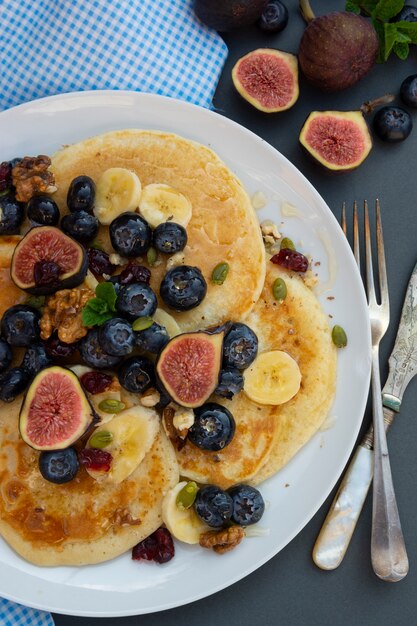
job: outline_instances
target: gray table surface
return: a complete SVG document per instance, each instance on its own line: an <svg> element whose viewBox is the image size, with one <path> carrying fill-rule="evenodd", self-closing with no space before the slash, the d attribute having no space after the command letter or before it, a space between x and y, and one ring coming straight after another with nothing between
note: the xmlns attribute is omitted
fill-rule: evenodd
<svg viewBox="0 0 417 626"><path fill-rule="evenodd" d="M255 624L317 625L360 624L415 624L417 609L417 379L407 390L400 415L389 436L389 447L398 503L410 561L410 574L399 584L384 583L374 576L370 562L371 503L368 499L344 562L335 572L322 572L312 562L311 551L334 492L301 533L281 552L257 571L229 588L210 597L183 607L151 615L105 620L54 615L56 626L95 626L104 622L117 626L169 626L180 623L202 626L217 624L248 626ZM403 78L417 71L417 49L405 63L395 58L376 68L360 83L346 92L325 95L310 87L301 79L301 96L295 107L286 113L267 115L256 111L237 95L231 81L231 67L240 56L258 47L274 47L296 53L303 26L295 0L287 0L290 16L289 26L282 34L266 35L254 27L224 35L230 52L214 101L218 112L242 124L272 144L297 166L320 192L334 213L339 216L342 201L381 198L391 301L391 325L381 347L382 377L386 374L386 362L393 345L406 285L417 258L417 109L413 116L416 127L406 142L395 145L384 144L378 140L366 162L357 171L341 176L331 177L323 173L303 155L298 144L298 134L305 117L313 110L355 110L364 101L390 91L397 93ZM344 0L311 0L317 14L344 8ZM365 416L365 425L370 421L369 408Z"/></svg>

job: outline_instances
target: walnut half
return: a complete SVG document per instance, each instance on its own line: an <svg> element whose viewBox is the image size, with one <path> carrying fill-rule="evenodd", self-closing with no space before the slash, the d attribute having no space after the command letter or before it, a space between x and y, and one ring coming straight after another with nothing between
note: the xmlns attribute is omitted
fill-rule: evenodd
<svg viewBox="0 0 417 626"><path fill-rule="evenodd" d="M41 338L45 340L49 338L56 328L60 340L66 343L74 343L86 335L88 330L82 323L82 311L87 301L94 297L94 292L89 289L68 289L59 291L47 298L43 314L40 322Z"/></svg>
<svg viewBox="0 0 417 626"><path fill-rule="evenodd" d="M212 549L217 553L222 554L231 550L237 546L241 542L245 535L243 528L239 526L230 526L232 527L215 531L209 531L201 534L199 540L199 545L205 548Z"/></svg>
<svg viewBox="0 0 417 626"><path fill-rule="evenodd" d="M56 189L54 175L48 169L51 164L50 158L44 155L40 155L36 157L25 157L12 169L12 176L13 184L16 189L16 200L23 202L28 202L35 194L44 192L53 193Z"/></svg>

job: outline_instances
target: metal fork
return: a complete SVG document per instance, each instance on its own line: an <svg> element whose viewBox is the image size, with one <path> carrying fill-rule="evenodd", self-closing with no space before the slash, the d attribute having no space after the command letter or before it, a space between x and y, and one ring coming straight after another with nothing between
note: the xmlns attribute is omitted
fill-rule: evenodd
<svg viewBox="0 0 417 626"><path fill-rule="evenodd" d="M374 444L374 465L371 558L374 572L381 579L394 582L404 578L404 563L408 572L408 562L394 490L390 465L384 423L379 363L379 344L388 327L389 321L389 300L385 257L379 200L376 200L376 230L379 286L381 304L377 303L373 273L373 265L368 208L367 201L364 204L366 287L372 339L372 378L371 382L373 414ZM360 255L359 232L357 204L355 200L353 214L353 250L356 261L360 270ZM346 236L346 207L343 203L341 226Z"/></svg>

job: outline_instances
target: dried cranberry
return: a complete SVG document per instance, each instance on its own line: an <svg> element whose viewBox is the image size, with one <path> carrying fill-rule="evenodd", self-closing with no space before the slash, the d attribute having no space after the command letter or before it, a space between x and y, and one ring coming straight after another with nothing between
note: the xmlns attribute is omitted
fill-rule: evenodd
<svg viewBox="0 0 417 626"><path fill-rule="evenodd" d="M48 261L45 260L41 261L37 261L34 266L34 280L37 287L46 286L53 286L59 284L59 277L61 273L61 269L59 265L53 261Z"/></svg>
<svg viewBox="0 0 417 626"><path fill-rule="evenodd" d="M82 375L80 380L83 386L89 393L94 394L100 393L105 391L110 385L112 381L112 376L101 372L95 371L91 371L93 372L88 372Z"/></svg>
<svg viewBox="0 0 417 626"><path fill-rule="evenodd" d="M308 268L309 263L307 258L302 254L298 252L288 248L282 249L276 254L271 258L271 262L294 271L301 272L306 272Z"/></svg>
<svg viewBox="0 0 417 626"><path fill-rule="evenodd" d="M174 557L175 551L174 544L170 532L165 528L160 528L158 529L148 537L132 548L132 560L153 560L161 564L168 562Z"/></svg>
<svg viewBox="0 0 417 626"><path fill-rule="evenodd" d="M9 162L2 162L0 165L0 192L4 191L12 186L12 168Z"/></svg>
<svg viewBox="0 0 417 626"><path fill-rule="evenodd" d="M110 262L109 255L104 251L93 248L88 248L87 252L89 264L89 268L96 276L110 275L116 270L116 266L115 266Z"/></svg>
<svg viewBox="0 0 417 626"><path fill-rule="evenodd" d="M113 457L110 453L104 450L97 448L85 448L79 452L79 461L85 468L90 470L97 471L108 472L110 469Z"/></svg>
<svg viewBox="0 0 417 626"><path fill-rule="evenodd" d="M149 269L144 266L137 264L133 262L129 262L125 269L121 272L119 276L119 280L122 285L129 284L135 282L142 282L148 284L150 283L151 273Z"/></svg>
<svg viewBox="0 0 417 626"><path fill-rule="evenodd" d="M78 343L68 344L62 342L54 333L49 339L44 342L45 348L48 355L54 358L68 358L73 355L78 348Z"/></svg>

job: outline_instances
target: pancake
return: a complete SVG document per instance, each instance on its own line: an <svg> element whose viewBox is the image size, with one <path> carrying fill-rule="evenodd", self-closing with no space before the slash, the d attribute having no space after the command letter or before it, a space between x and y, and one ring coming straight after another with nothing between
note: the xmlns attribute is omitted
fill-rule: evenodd
<svg viewBox="0 0 417 626"><path fill-rule="evenodd" d="M259 405L253 402L242 392L229 401L221 401L233 413L236 423L236 431L232 442L223 450L215 453L201 450L188 441L182 450L177 453L181 475L199 482L217 484L225 488L235 483L248 481L257 484L274 474L295 455L320 427L327 415L335 394L336 368L336 351L332 342L328 320L315 296L298 275L268 263L266 279L262 294L254 309L245 322L258 336L260 352L275 350L284 350L298 362L302 377L300 390L289 402L278 406ZM272 284L277 277L282 277L286 282L288 294L281 306L272 297Z"/></svg>
<svg viewBox="0 0 417 626"><path fill-rule="evenodd" d="M183 263L200 268L208 284L207 296L199 306L189 312L173 313L181 329L185 331L201 329L234 318L244 319L253 307L262 289L265 275L265 253L257 218L248 196L241 183L213 151L204 146L173 134L152 131L122 130L107 133L64 148L53 156L51 169L54 173L58 190L54 195L62 213L67 212L66 203L67 190L72 179L81 174L88 175L96 182L103 171L111 167L124 167L137 173L143 185L154 183L164 183L176 188L191 201L193 209L192 218L187 227L188 243L184 251ZM230 269L225 284L221 286L211 284L212 269L221 262L228 262ZM158 295L161 280L166 271L166 260L158 266L153 267L151 285ZM102 227L98 239L108 252L112 252L108 237L108 227Z"/></svg>

